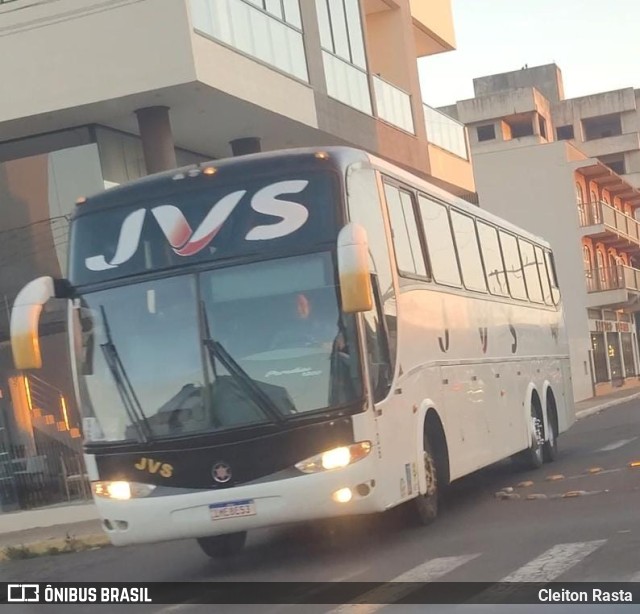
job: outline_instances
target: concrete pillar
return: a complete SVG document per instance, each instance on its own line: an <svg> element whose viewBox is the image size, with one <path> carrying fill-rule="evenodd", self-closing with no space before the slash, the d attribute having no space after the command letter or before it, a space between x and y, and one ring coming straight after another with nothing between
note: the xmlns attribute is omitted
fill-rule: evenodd
<svg viewBox="0 0 640 614"><path fill-rule="evenodd" d="M257 137L247 137L245 138L241 138L230 141L233 156L241 156L262 152L261 139Z"/></svg>
<svg viewBox="0 0 640 614"><path fill-rule="evenodd" d="M609 351L609 342L608 335L610 334L605 331L604 334L604 339L605 351L607 371L607 378L610 383L612 380L612 375L610 362Z"/></svg>
<svg viewBox="0 0 640 614"><path fill-rule="evenodd" d="M150 174L176 168L177 164L168 107L157 106L140 109L136 111L147 173Z"/></svg>
<svg viewBox="0 0 640 614"><path fill-rule="evenodd" d="M327 94L327 89L322 50L320 32L315 2L303 1L300 5L301 18L303 30L303 37L306 56L309 79L309 83L313 86L314 91Z"/></svg>

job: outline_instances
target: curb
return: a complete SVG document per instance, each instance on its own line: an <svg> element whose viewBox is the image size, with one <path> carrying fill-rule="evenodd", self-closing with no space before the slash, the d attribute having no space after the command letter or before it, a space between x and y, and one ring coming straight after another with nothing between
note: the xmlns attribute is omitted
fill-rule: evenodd
<svg viewBox="0 0 640 614"><path fill-rule="evenodd" d="M625 403L638 399L640 399L640 391L639 393L635 393L626 397L612 400L590 408L576 412L576 421L598 413L606 409Z"/></svg>
<svg viewBox="0 0 640 614"><path fill-rule="evenodd" d="M0 548L0 562L44 556L48 556L62 554L68 554L101 548L111 545L108 536L104 533L96 533L94 534L89 534L76 538L72 537L62 538L57 537L45 539L12 546L7 546Z"/></svg>

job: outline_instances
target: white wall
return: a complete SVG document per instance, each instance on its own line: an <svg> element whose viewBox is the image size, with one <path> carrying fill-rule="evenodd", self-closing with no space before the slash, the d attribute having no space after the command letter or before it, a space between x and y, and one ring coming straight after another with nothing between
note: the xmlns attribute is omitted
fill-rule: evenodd
<svg viewBox="0 0 640 614"><path fill-rule="evenodd" d="M576 401L592 397L592 387L589 366L590 337L586 306L587 295L582 260L580 236L572 167L568 160L567 145L563 141L544 145L531 146L503 151L474 154L474 167L480 206L547 240L552 245L563 299L566 328L569 339L574 396Z"/></svg>
<svg viewBox="0 0 640 614"><path fill-rule="evenodd" d="M17 3L0 4L0 21L2 25L0 40L0 81L2 88L0 99L0 122L27 117L145 92L195 80L195 71L191 46L191 34L185 2L180 0L115 0L108 3L97 0L58 0L54 2L33 3L17 11Z"/></svg>

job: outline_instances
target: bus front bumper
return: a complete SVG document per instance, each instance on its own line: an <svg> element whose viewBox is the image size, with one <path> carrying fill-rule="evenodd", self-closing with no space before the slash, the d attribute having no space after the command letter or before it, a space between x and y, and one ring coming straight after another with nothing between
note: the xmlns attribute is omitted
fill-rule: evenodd
<svg viewBox="0 0 640 614"><path fill-rule="evenodd" d="M180 494L148 497L123 501L99 497L94 498L106 532L112 544L118 546L218 535L305 521L349 515L374 513L385 510L381 495L374 479L374 459L370 456L342 469L234 487L222 490L190 491ZM351 489L350 501L340 502L334 493L343 489ZM231 515L219 512L229 504L235 504ZM234 514L252 512L250 516Z"/></svg>

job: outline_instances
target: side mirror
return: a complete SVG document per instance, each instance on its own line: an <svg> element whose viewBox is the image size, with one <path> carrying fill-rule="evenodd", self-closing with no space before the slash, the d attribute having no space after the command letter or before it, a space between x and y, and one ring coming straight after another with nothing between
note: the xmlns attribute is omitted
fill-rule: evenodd
<svg viewBox="0 0 640 614"><path fill-rule="evenodd" d="M369 265L369 254L366 230L361 226L355 223L349 223L339 233L337 243L339 277L342 307L343 313L356 313L370 311L373 307L373 298Z"/></svg>
<svg viewBox="0 0 640 614"><path fill-rule="evenodd" d="M41 312L45 304L52 298L67 298L69 294L69 283L46 276L35 279L26 285L17 296L12 309L10 324L11 343L14 365L16 369L38 369L42 367L40 344L38 329Z"/></svg>

